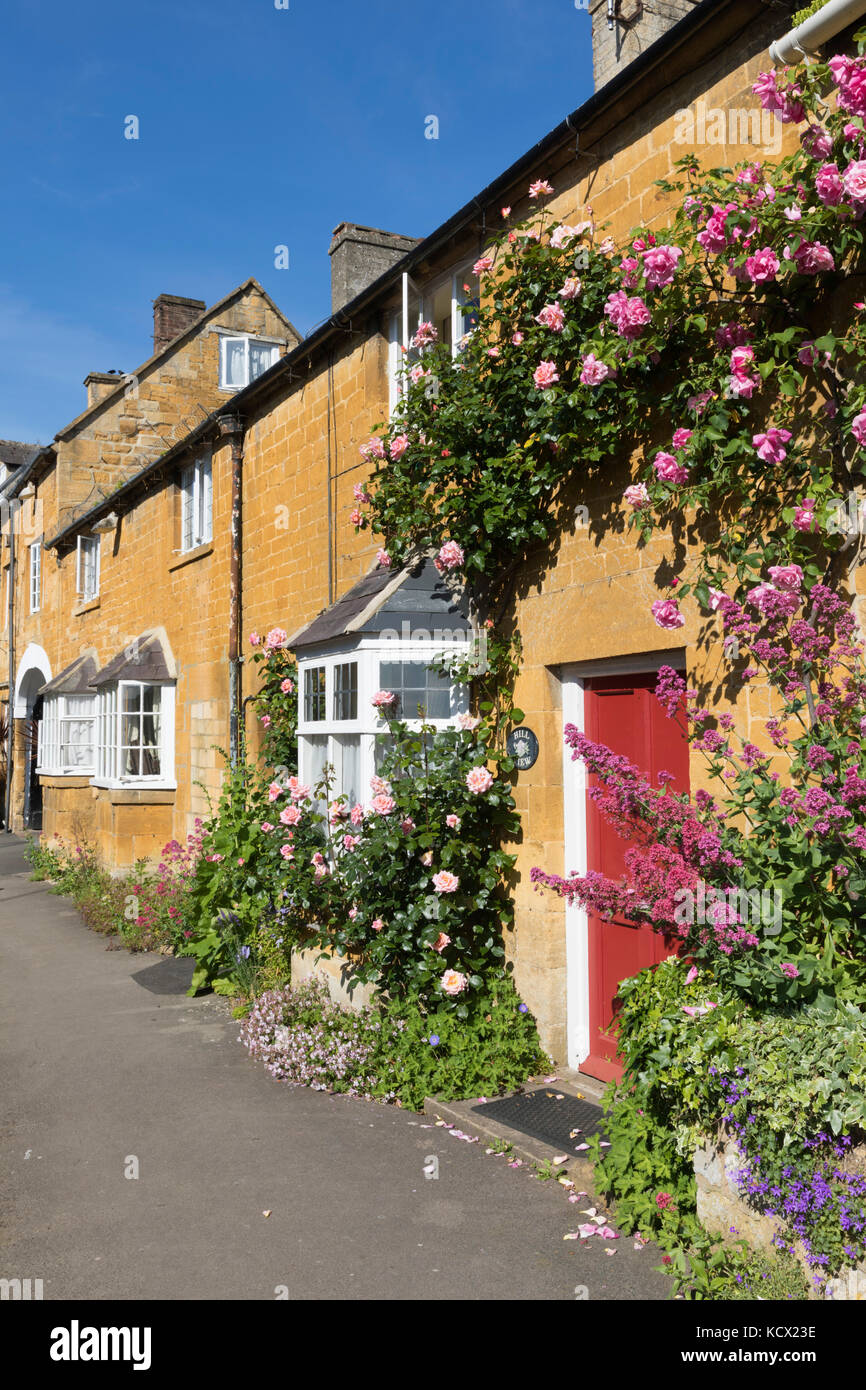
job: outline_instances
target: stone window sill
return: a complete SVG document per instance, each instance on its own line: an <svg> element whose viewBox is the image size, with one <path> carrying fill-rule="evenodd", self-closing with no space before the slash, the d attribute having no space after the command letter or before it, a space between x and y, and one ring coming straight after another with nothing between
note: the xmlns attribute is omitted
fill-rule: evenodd
<svg viewBox="0 0 866 1390"><path fill-rule="evenodd" d="M202 558L212 553L214 548L213 542L209 542L184 553L180 555L169 564L169 571L173 571Z"/></svg>
<svg viewBox="0 0 866 1390"><path fill-rule="evenodd" d="M85 602L79 603L77 607L73 610L73 617L77 617L83 615L100 607L101 600L99 596Z"/></svg>

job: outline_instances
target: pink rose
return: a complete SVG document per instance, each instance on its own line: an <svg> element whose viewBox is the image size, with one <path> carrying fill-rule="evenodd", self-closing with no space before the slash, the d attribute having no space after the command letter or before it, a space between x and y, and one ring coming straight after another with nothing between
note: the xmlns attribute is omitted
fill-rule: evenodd
<svg viewBox="0 0 866 1390"><path fill-rule="evenodd" d="M861 160L850 163L841 179L846 196L854 202L866 203L866 161Z"/></svg>
<svg viewBox="0 0 866 1390"><path fill-rule="evenodd" d="M409 834L415 829L415 823L411 818L407 817L401 823L401 829L405 836Z"/></svg>
<svg viewBox="0 0 866 1390"><path fill-rule="evenodd" d="M300 823L302 816L301 810L295 805L291 805L283 810L280 814L280 822L285 825L294 826Z"/></svg>
<svg viewBox="0 0 866 1390"><path fill-rule="evenodd" d="M450 996L455 996L465 991L468 985L468 980L466 976L454 970L446 970L441 979L441 984L443 991Z"/></svg>
<svg viewBox="0 0 866 1390"><path fill-rule="evenodd" d="M447 871L443 870L433 876L432 882L436 892L441 894L452 893L456 892L459 886L459 880L457 876Z"/></svg>
<svg viewBox="0 0 866 1390"><path fill-rule="evenodd" d="M462 713L457 716L457 724L462 731L472 732L479 726L480 720L467 713Z"/></svg>
<svg viewBox="0 0 866 1390"><path fill-rule="evenodd" d="M843 184L838 168L835 163L827 163L816 173L815 180L816 190L819 198L825 206L835 206L842 202L843 196Z"/></svg>
<svg viewBox="0 0 866 1390"><path fill-rule="evenodd" d="M365 485L361 483L357 483L353 485L353 496L355 501L361 503L367 503L372 500L371 496L367 491Z"/></svg>
<svg viewBox="0 0 866 1390"><path fill-rule="evenodd" d="M792 437L790 432L784 429L772 428L765 432L753 435L753 444L759 457L766 462L782 462L786 456L784 445L788 443Z"/></svg>
<svg viewBox="0 0 866 1390"><path fill-rule="evenodd" d="M400 434L391 440L389 447L389 453L392 460L398 460L405 452L409 444L409 440L406 434Z"/></svg>
<svg viewBox="0 0 866 1390"><path fill-rule="evenodd" d="M677 485L683 485L688 482L689 474L688 469L677 461L671 454L661 451L656 456L653 462L653 467L657 475L661 480L668 481Z"/></svg>
<svg viewBox="0 0 866 1390"><path fill-rule="evenodd" d="M558 292L558 297L567 300L574 300L580 292L582 283L579 277L568 277Z"/></svg>
<svg viewBox="0 0 866 1390"><path fill-rule="evenodd" d="M690 440L693 434L692 430L684 428L679 428L674 432L672 444L675 449L680 449L686 447Z"/></svg>
<svg viewBox="0 0 866 1390"><path fill-rule="evenodd" d="M260 828L263 833L269 833L273 831L275 827L273 824L266 821L260 823Z"/></svg>
<svg viewBox="0 0 866 1390"><path fill-rule="evenodd" d="M289 844L283 844L280 849L280 853L283 858L287 860L293 860L295 852L293 847Z"/></svg>
<svg viewBox="0 0 866 1390"><path fill-rule="evenodd" d="M364 819L364 811L363 806L359 803L358 803L351 809L350 816L350 820L353 825L358 826L362 824Z"/></svg>
<svg viewBox="0 0 866 1390"><path fill-rule="evenodd" d="M382 549L378 549L376 556L376 561L378 566L382 568L390 568L392 562L388 552Z"/></svg>
<svg viewBox="0 0 866 1390"><path fill-rule="evenodd" d="M775 280L780 268L780 262L772 249L767 247L746 259L745 269L750 279L757 283L765 283Z"/></svg>
<svg viewBox="0 0 866 1390"><path fill-rule="evenodd" d="M451 942L451 938L447 934L440 932L435 942L431 943L432 949L440 954Z"/></svg>
<svg viewBox="0 0 866 1390"><path fill-rule="evenodd" d="M807 498L802 500L795 512L793 523L794 527L800 531L809 532L817 530L818 526L814 513L815 501Z"/></svg>
<svg viewBox="0 0 866 1390"><path fill-rule="evenodd" d="M580 378L581 383L593 386L602 383L610 374L610 368L602 361L596 358L593 353L589 353L583 360Z"/></svg>
<svg viewBox="0 0 866 1390"><path fill-rule="evenodd" d="M269 631L265 638L264 645L267 650L273 650L283 648L287 641L287 634L283 629L275 628Z"/></svg>
<svg viewBox="0 0 866 1390"><path fill-rule="evenodd" d="M524 340L524 333L518 330L514 332L511 338L512 345L520 345Z"/></svg>
<svg viewBox="0 0 866 1390"><path fill-rule="evenodd" d="M604 312L620 335L630 340L635 339L641 335L644 329L651 320L651 313L640 295L629 298L624 291L620 290L608 296L605 305Z"/></svg>
<svg viewBox="0 0 866 1390"><path fill-rule="evenodd" d="M679 611L677 600L656 600L651 607L651 611L657 625L663 629L670 630L681 628L685 623L685 619Z"/></svg>
<svg viewBox="0 0 866 1390"><path fill-rule="evenodd" d="M802 586L803 574L801 567L795 564L784 566L771 566L768 572L773 583L781 590L789 592L798 592Z"/></svg>
<svg viewBox="0 0 866 1390"><path fill-rule="evenodd" d="M383 930L385 926L384 920L378 917L372 921L371 926L372 930L379 932Z"/></svg>
<svg viewBox="0 0 866 1390"><path fill-rule="evenodd" d="M373 798L371 805L373 810L379 815L385 816L391 814L396 808L396 802L393 797L386 794L379 794Z"/></svg>
<svg viewBox="0 0 866 1390"><path fill-rule="evenodd" d="M428 321L424 321L418 325L416 331L411 340L411 346L420 348L431 345L438 340L438 331L434 325Z"/></svg>
<svg viewBox="0 0 866 1390"><path fill-rule="evenodd" d="M819 242L803 241L793 254L798 272L804 274L814 275L824 271L831 271L835 269L835 262L832 254L826 246Z"/></svg>
<svg viewBox="0 0 866 1390"><path fill-rule="evenodd" d="M362 512L359 509L355 508L350 513L349 519L351 524L358 528L364 528L366 525L366 519Z"/></svg>
<svg viewBox="0 0 866 1390"><path fill-rule="evenodd" d="M285 678L280 685L281 692L288 695L294 691L294 682L289 678Z"/></svg>
<svg viewBox="0 0 866 1390"><path fill-rule="evenodd" d="M459 830L461 823L461 818L454 813L446 815L446 824L450 829Z"/></svg>
<svg viewBox="0 0 866 1390"><path fill-rule="evenodd" d="M455 541L448 541L442 545L434 562L440 572L456 569L463 565L465 558L464 551Z"/></svg>
<svg viewBox="0 0 866 1390"><path fill-rule="evenodd" d="M550 234L550 246L555 249L559 249L568 246L572 240L580 234L577 228L566 224L561 224Z"/></svg>
<svg viewBox="0 0 866 1390"><path fill-rule="evenodd" d="M359 451L363 457L368 459L372 458L385 459L383 440L377 436L372 436L364 445L360 446Z"/></svg>
<svg viewBox="0 0 866 1390"><path fill-rule="evenodd" d="M485 793L493 785L494 779L489 770L483 766L472 768L466 776L466 784L469 791L477 795Z"/></svg>
<svg viewBox="0 0 866 1390"><path fill-rule="evenodd" d="M624 500L636 510L639 510L648 505L650 500L648 492L645 483L639 483L628 486L625 490L623 496Z"/></svg>
<svg viewBox="0 0 866 1390"><path fill-rule="evenodd" d="M380 709L388 707L396 702L397 696L392 692L384 690L380 690L371 698L371 704L375 707Z"/></svg>
<svg viewBox="0 0 866 1390"><path fill-rule="evenodd" d="M684 253L681 248L668 245L661 245L643 252L643 263L646 281L648 287L663 287L673 282L678 266L678 262Z"/></svg>
<svg viewBox="0 0 866 1390"><path fill-rule="evenodd" d="M260 721L263 727L267 730L270 726L272 721L270 714L265 713L260 716Z"/></svg>
<svg viewBox="0 0 866 1390"><path fill-rule="evenodd" d="M562 331L564 327L565 319L563 311L560 305L556 304L552 304L544 307L536 317L536 322L544 326L557 333Z"/></svg>
<svg viewBox="0 0 866 1390"><path fill-rule="evenodd" d="M491 269L494 263L493 258L488 255L482 255L473 266L473 273L479 276Z"/></svg>
<svg viewBox="0 0 866 1390"><path fill-rule="evenodd" d="M275 781L270 784L268 791L268 798L270 802L275 801L281 795L283 788Z"/></svg>
<svg viewBox="0 0 866 1390"><path fill-rule="evenodd" d="M261 638L257 631L250 632L249 641L251 646L258 646L261 642Z"/></svg>
<svg viewBox="0 0 866 1390"><path fill-rule="evenodd" d="M556 365L553 361L542 360L533 374L533 379L537 388L541 390L546 389L559 380L559 376L556 369Z"/></svg>
<svg viewBox="0 0 866 1390"><path fill-rule="evenodd" d="M530 199L537 199L539 196L552 194L554 190L551 184L546 180L542 179L534 182L530 185L529 192Z"/></svg>
<svg viewBox="0 0 866 1390"><path fill-rule="evenodd" d="M851 431L860 446L866 446L866 409L864 409L851 421Z"/></svg>

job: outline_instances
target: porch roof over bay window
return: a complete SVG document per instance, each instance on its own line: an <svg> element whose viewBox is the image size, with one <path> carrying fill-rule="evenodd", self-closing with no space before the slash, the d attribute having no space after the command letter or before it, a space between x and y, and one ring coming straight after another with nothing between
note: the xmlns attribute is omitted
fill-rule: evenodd
<svg viewBox="0 0 866 1390"><path fill-rule="evenodd" d="M457 592L437 570L431 558L421 558L414 564L394 573L386 568L377 568L362 578L339 599L289 639L288 646L297 653L299 659L309 656L316 647L331 644L343 638L368 636L395 631L398 637L411 636L413 640L434 640L434 633L446 634L444 641L453 640L455 634L467 635L473 630L468 614L468 600L465 594Z"/></svg>
<svg viewBox="0 0 866 1390"><path fill-rule="evenodd" d="M177 678L177 668L165 632L161 629L149 629L130 642L113 659L91 678L90 685L97 688L127 680L148 683L174 682Z"/></svg>
<svg viewBox="0 0 866 1390"><path fill-rule="evenodd" d="M92 683L98 669L98 656L95 649L90 648L76 659L55 677L40 689L39 695L78 695L93 694Z"/></svg>

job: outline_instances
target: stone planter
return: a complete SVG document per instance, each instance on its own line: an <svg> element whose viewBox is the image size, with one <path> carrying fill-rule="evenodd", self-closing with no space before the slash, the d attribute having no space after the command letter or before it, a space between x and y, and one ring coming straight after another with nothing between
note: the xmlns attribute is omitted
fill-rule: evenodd
<svg viewBox="0 0 866 1390"><path fill-rule="evenodd" d="M295 948L291 956L291 979L293 986L312 978L326 983L332 1003L357 1012L374 1003L378 996L378 991L373 984L360 984L353 980L353 962L347 957L329 951L323 958L319 948L301 949Z"/></svg>
<svg viewBox="0 0 866 1390"><path fill-rule="evenodd" d="M715 1138L708 1138L694 1156L693 1164L696 1181L698 1219L708 1232L719 1235L726 1243L742 1239L753 1249L769 1253L775 1249L773 1238L779 1224L776 1218L756 1212L739 1193L734 1177L742 1162L735 1139L723 1132ZM810 1297L837 1300L866 1300L866 1262L854 1268L846 1268L834 1279L829 1281L824 1296L815 1292L811 1281L814 1271L808 1266L803 1249L798 1243L794 1253L809 1281Z"/></svg>

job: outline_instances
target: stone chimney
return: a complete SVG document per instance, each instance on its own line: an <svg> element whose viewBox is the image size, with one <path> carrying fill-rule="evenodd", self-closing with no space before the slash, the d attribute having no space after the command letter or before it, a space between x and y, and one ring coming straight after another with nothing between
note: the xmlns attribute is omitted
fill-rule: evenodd
<svg viewBox="0 0 866 1390"><path fill-rule="evenodd" d="M153 301L154 319L154 334L153 351L156 355L176 337L187 330L201 315L207 307L204 301L167 294L161 294Z"/></svg>
<svg viewBox="0 0 866 1390"><path fill-rule="evenodd" d="M418 244L418 239L346 222L335 227L329 250L331 260L332 312L337 312Z"/></svg>
<svg viewBox="0 0 866 1390"><path fill-rule="evenodd" d="M596 92L694 9L701 0L589 0L592 29L594 85Z"/></svg>
<svg viewBox="0 0 866 1390"><path fill-rule="evenodd" d="M122 373L99 373L91 372L84 380L88 395L87 404L88 409L102 400L122 383L124 378Z"/></svg>

